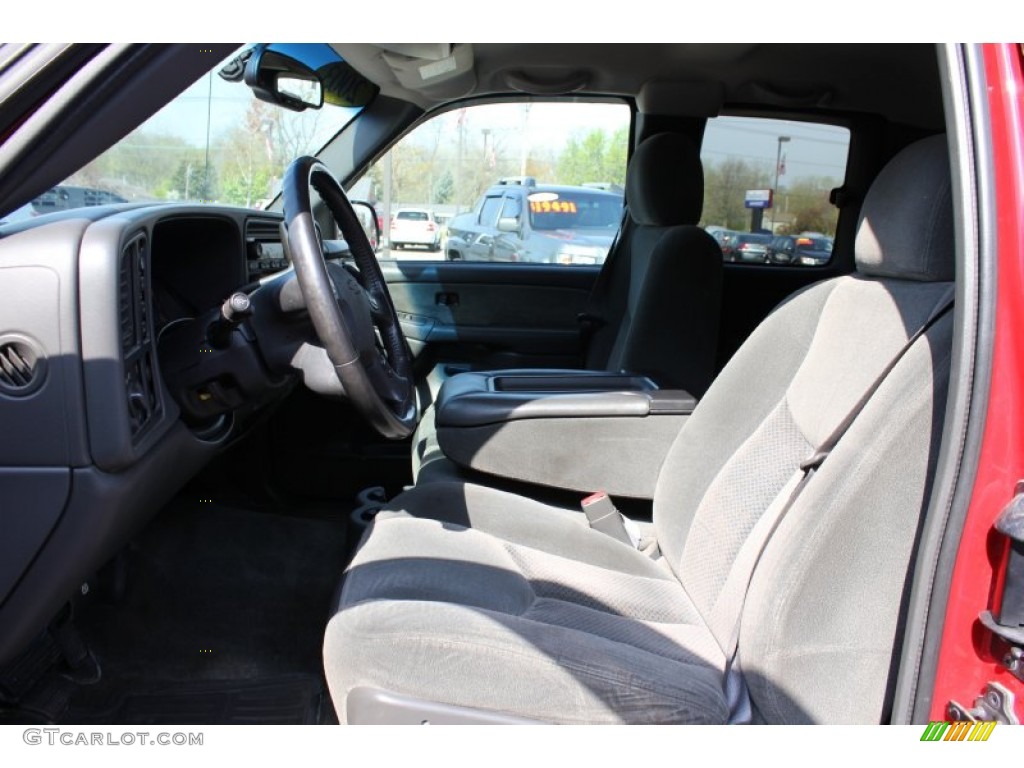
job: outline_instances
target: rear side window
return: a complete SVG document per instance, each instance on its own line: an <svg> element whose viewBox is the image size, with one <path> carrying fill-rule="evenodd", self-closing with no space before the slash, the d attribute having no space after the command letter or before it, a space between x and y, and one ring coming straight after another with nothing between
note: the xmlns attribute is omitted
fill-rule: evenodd
<svg viewBox="0 0 1024 768"><path fill-rule="evenodd" d="M708 121L701 152L705 175L705 197L701 224L719 241L726 261L748 264L767 264L809 268L829 263L839 211L828 201L831 190L844 184L849 145L849 130L844 127L815 123L744 117L720 117ZM754 248L749 233L768 236L757 239L762 248ZM778 236L788 236L794 240L779 240ZM741 248L745 242L752 247Z"/></svg>

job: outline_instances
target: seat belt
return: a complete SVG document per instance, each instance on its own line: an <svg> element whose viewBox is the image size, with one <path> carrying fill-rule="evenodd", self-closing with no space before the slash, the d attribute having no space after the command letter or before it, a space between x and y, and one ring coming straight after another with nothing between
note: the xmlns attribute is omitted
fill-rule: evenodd
<svg viewBox="0 0 1024 768"><path fill-rule="evenodd" d="M739 551L720 592L707 623L712 632L718 640L727 660L726 683L728 688L737 650L743 609L751 581L764 549L784 517L811 479L890 373L915 343L953 306L954 286L950 286L937 303L923 324L916 330L835 428L814 452L803 461L756 523Z"/></svg>
<svg viewBox="0 0 1024 768"><path fill-rule="evenodd" d="M605 325L607 321L604 317L605 303L608 295L614 263L622 248L622 243L631 224L628 206L624 205L620 226L613 240L604 263L595 281L587 300L584 311L576 316L580 327L580 345L582 361L584 366L592 337L596 331Z"/></svg>
<svg viewBox="0 0 1024 768"><path fill-rule="evenodd" d="M600 491L587 497L581 501L581 507L587 519L589 527L599 531L635 549L640 549L641 536L635 525L620 513L606 492Z"/></svg>

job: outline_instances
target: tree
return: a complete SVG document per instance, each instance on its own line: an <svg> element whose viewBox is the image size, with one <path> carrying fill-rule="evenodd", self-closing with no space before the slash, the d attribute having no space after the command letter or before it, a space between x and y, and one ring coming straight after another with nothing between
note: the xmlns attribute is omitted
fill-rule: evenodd
<svg viewBox="0 0 1024 768"><path fill-rule="evenodd" d="M252 207L257 201L270 197L275 168L282 167L277 161L272 140L275 122L270 110L264 102L252 99L242 125L233 129L217 148L219 163L219 173L222 180L222 196L226 202Z"/></svg>
<svg viewBox="0 0 1024 768"><path fill-rule="evenodd" d="M601 129L593 129L582 136L571 136L556 161L556 172L560 183L577 185L589 182L609 182L621 185L625 182L627 129L623 127L611 133Z"/></svg>
<svg viewBox="0 0 1024 768"><path fill-rule="evenodd" d="M830 189L837 185L836 179L828 177L803 178L793 183L783 195L784 204L793 218L790 230L794 233L806 231L822 232L830 235L834 234L838 219L838 210L828 201Z"/></svg>
<svg viewBox="0 0 1024 768"><path fill-rule="evenodd" d="M762 163L754 164L740 158L732 157L718 163L707 163L705 167L705 194L702 221L705 225L723 226L730 229L744 230L748 228L750 223L750 212L744 205L746 191L752 189L761 189L769 187L771 183L770 169Z"/></svg>
<svg viewBox="0 0 1024 768"><path fill-rule="evenodd" d="M450 202L454 194L454 180L450 170L446 169L434 187L434 202L444 205Z"/></svg>
<svg viewBox="0 0 1024 768"><path fill-rule="evenodd" d="M215 170L211 167L207 168L203 157L196 151L193 155L184 157L180 162L171 181L170 189L176 193L180 199L191 200L212 201L216 196L216 185Z"/></svg>
<svg viewBox="0 0 1024 768"><path fill-rule="evenodd" d="M184 158L195 156L199 151L182 138L174 135L138 130L81 169L68 179L68 183L112 191L128 199L149 199L167 197L173 193L175 173Z"/></svg>

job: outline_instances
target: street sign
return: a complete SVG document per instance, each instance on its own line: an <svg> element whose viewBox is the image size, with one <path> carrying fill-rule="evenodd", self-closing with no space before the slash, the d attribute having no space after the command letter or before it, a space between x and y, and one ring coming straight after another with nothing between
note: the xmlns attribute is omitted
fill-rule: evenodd
<svg viewBox="0 0 1024 768"><path fill-rule="evenodd" d="M759 189L755 190L747 190L745 194L745 199L744 203L746 209L764 209L772 207L773 197L773 190L769 189Z"/></svg>

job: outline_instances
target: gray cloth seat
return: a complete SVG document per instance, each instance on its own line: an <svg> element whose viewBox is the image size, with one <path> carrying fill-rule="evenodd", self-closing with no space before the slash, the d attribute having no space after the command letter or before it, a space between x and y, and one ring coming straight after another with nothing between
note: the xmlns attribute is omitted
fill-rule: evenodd
<svg viewBox="0 0 1024 768"><path fill-rule="evenodd" d="M351 564L344 592L345 619L331 626L328 657L345 668L346 687L371 686L428 699L471 705L456 689L468 675L485 682L492 709L558 722L721 722L727 714L719 680L726 660L672 572L640 553L586 527L574 514L483 486L438 482L423 486L413 499L417 512L434 511L434 520L398 509L380 514L371 537ZM522 683L540 677L546 682L543 697ZM608 713L607 700L618 699L615 715Z"/></svg>
<svg viewBox="0 0 1024 768"><path fill-rule="evenodd" d="M586 370L626 371L651 377L660 387L684 389L700 397L714 378L721 299L723 260L719 244L698 225L703 207L703 169L697 148L684 134L660 133L643 140L634 153L627 170L626 191L630 221L620 237L615 258L608 262L588 311L598 319L583 354ZM459 471L445 459L437 441L434 407L428 406L413 440L413 475L417 481L458 477ZM431 404L437 400L437 388L443 381L433 372L428 378Z"/></svg>
<svg viewBox="0 0 1024 768"><path fill-rule="evenodd" d="M953 324L951 312L943 315L901 355L917 330L948 300L954 269L949 169L943 136L911 145L885 167L864 201L856 244L858 274L819 283L791 297L760 325L725 368L681 431L662 468L655 497L653 528L663 557L657 561L586 526L582 516L484 486L452 482L424 484L396 498L371 526L344 578L339 605L327 628L324 651L327 681L341 722L360 719L348 710L355 691L385 691L423 703L548 722L723 723L741 711L727 703L726 680L741 680L755 723L884 723L905 588L941 438ZM895 360L899 359L818 471L810 478L763 550L744 600L726 588L744 542L804 459L814 452ZM732 676L726 676L728 636L739 621L739 643Z"/></svg>

